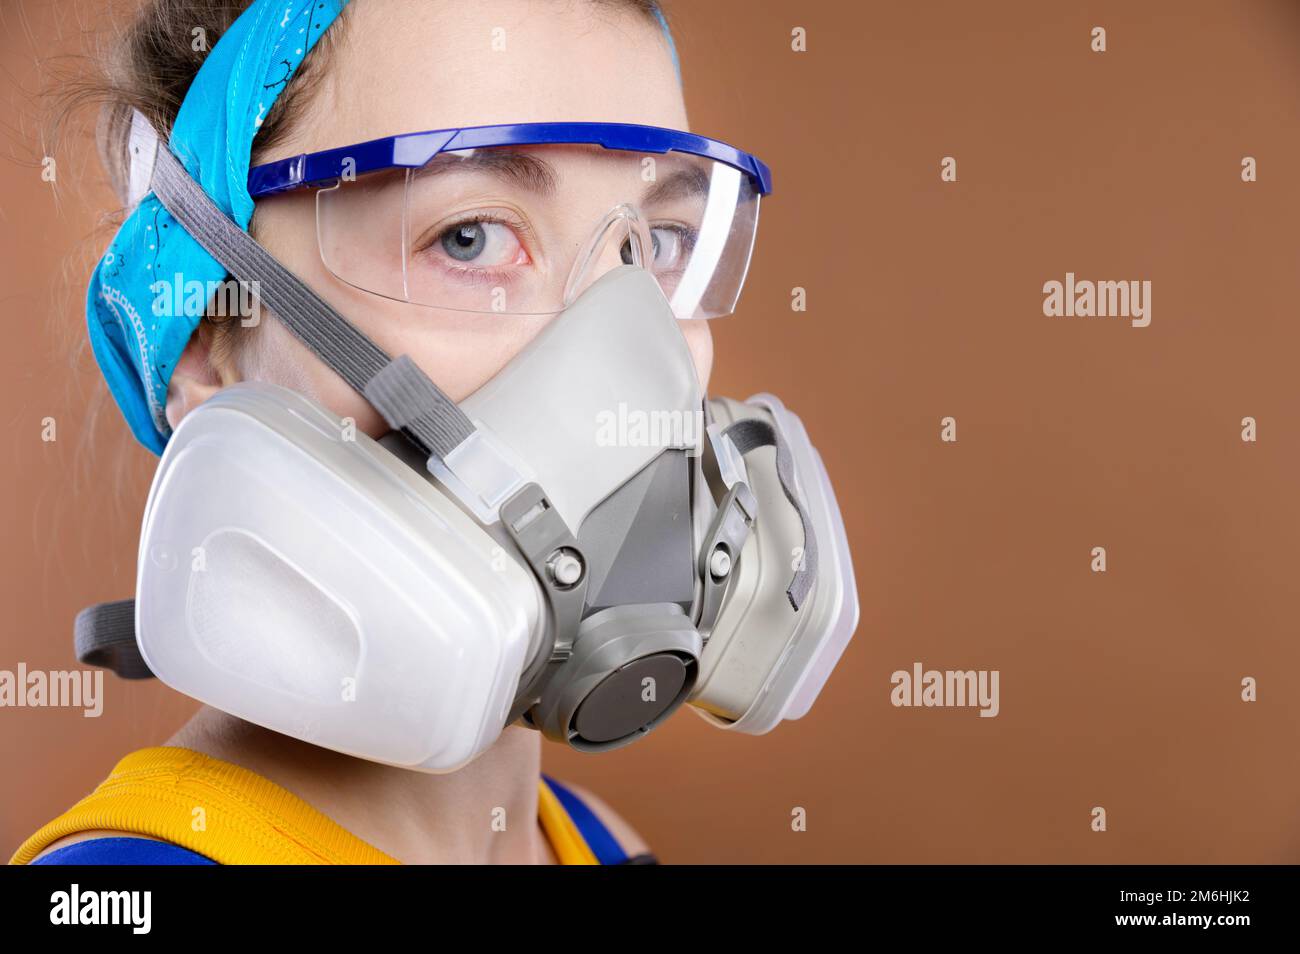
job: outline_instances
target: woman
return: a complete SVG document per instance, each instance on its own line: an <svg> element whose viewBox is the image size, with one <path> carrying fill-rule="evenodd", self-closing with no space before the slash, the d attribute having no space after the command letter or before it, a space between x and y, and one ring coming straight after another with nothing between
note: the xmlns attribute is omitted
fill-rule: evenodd
<svg viewBox="0 0 1300 954"><path fill-rule="evenodd" d="M713 359L708 318L730 312L743 280L768 170L749 155L689 133L673 43L655 0L440 2L255 0L232 25L226 5L153 0L125 40L109 122L109 168L134 210L92 279L88 307L94 352L137 438L164 457L146 518L138 614L115 610L92 619L78 638L108 654L139 644L144 655L116 668L127 675L154 672L207 705L164 746L127 755L95 793L34 835L13 858L18 863L404 862L621 863L653 859L639 835L595 797L540 777L540 732L593 750L635 739L673 711L696 686L701 639L686 615L718 597L749 528L715 523L719 539L703 583L631 560L646 547L675 546L689 452L701 435L668 437L663 459L629 451L658 482L633 494L650 529L605 545L618 510L587 537L569 530L619 494L591 490L605 464L547 466L547 443L521 466L549 490L519 522L472 482L484 474L455 455L474 443L463 434L440 446L449 431L511 433L515 451L536 436L527 394L494 420L493 401L515 378L580 392L584 367L553 377L576 349L617 364L671 406L698 411ZM503 696L444 749L409 754L385 720L412 720L429 695L455 697L494 619L514 627L503 598L474 602L467 640L430 664L426 682L447 679L437 692L368 683L358 703L352 667L325 674L356 708L306 702L259 717L270 691L242 707L223 694L238 676L254 687L294 680L329 654L332 618L349 627L347 611L321 609L298 643L266 621L302 627L303 605L269 569L212 592L213 640L182 660L178 630L203 630L191 603L208 583L205 561L225 559L212 533L202 538L189 582L146 604L151 579L185 564L155 539L175 470L194 458L199 422L263 402L289 431L308 416L376 438L401 430L460 504L441 513L452 524L471 511L527 553L527 527L544 525L568 543L532 563L549 603L514 614L531 619L574 611L563 592L582 589L582 640L520 650L503 634L501 655L518 655ZM811 703L857 621L847 554L822 545L833 580L817 591L824 620L798 674L781 673L791 630L774 637L767 680L739 692L781 699L783 708L748 715L727 675L756 667L720 665L713 718L770 725ZM799 536L768 543L780 563L830 517L829 484L804 512L772 426L759 423L731 442L737 459L754 447L778 443L770 490ZM598 644L613 654L629 629L637 639L630 663L600 663L533 695L510 695L525 665L548 673ZM213 285L230 270L259 287L272 315L219 308ZM778 601L788 615L811 597L816 549L811 546ZM209 491L181 498L181 517L249 491L228 474ZM626 327L602 354L594 343L622 312L645 314L646 344L634 347ZM264 479L263 457L238 442L214 466L252 459L248 481ZM188 615L152 625L158 605L186 593ZM192 688L182 671L212 665L226 683ZM290 479L276 508L293 510L308 491ZM795 467L806 490L819 481L797 444ZM528 575L493 546L493 571ZM342 574L365 574L371 555L359 549ZM352 543L337 526L317 530L343 550ZM240 382L277 384L307 399L253 389ZM272 255L264 258L231 228L232 219ZM486 459L494 481L513 456ZM360 585L354 601L392 602ZM379 653L386 627L378 626L365 652ZM364 440L365 466L386 454ZM384 359L360 375L357 354ZM150 138L170 129L170 151ZM190 51L222 36L206 57ZM205 293L187 309L195 281Z"/></svg>

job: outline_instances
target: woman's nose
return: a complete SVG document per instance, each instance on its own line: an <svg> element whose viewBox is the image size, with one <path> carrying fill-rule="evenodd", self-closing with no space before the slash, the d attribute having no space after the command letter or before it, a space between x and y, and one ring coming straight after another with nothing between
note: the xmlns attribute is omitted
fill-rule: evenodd
<svg viewBox="0 0 1300 954"><path fill-rule="evenodd" d="M648 267L652 262L652 241L647 227L634 207L624 204L615 207L602 219L579 251L567 281L563 302L566 307L593 283L612 269L628 264L633 264Z"/></svg>

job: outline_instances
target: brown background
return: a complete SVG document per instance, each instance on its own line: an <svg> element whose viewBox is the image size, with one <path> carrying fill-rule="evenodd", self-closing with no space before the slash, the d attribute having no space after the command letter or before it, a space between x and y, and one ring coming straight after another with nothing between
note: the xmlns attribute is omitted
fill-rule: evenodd
<svg viewBox="0 0 1300 954"><path fill-rule="evenodd" d="M1295 565L1300 536L1296 223L1300 207L1300 15L1294 2L941 3L681 1L672 6L694 128L746 146L770 162L776 178L739 317L719 323L714 393L742 396L771 389L803 416L835 480L854 550L863 617L856 638L811 715L758 739L719 732L686 712L633 748L594 758L547 746L547 770L596 790L638 826L665 860L680 862L1276 862L1300 860L1300 652ZM59 188L39 180L42 146L31 98L64 51L82 49L103 26L102 4L0 0L5 97L0 109L0 291L6 342L0 354L2 669L71 666L70 621L78 607L131 592L137 522L153 458L133 445L112 409L91 420L102 386L80 341L85 271L109 236L92 230L108 200L84 137L58 147ZM0 710L0 853L87 791L130 748L162 741L193 706L164 687L106 680L107 712L97 721L66 710ZM1001 716L982 720L970 709L896 709L889 704L890 673L919 661L929 667L1001 670ZM1041 285L1069 270L1086 279L1151 279L1153 324L1043 317ZM1108 547L1109 572L1089 572L1090 548ZM939 442L940 418L957 417L959 442ZM1108 53L1089 51L1092 26L1108 28ZM939 161L957 157L959 182L940 183ZM1240 182L1242 156L1258 158L1259 182ZM1243 676L1259 679L1259 702L1239 701ZM1259 443L1240 441L1240 419L1258 418ZM791 27L808 29L808 53L790 52ZM808 312L790 312L791 287L808 289ZM1092 833L1089 811L1105 806L1110 830ZM40 441L42 417L58 419L58 442ZM808 831L791 832L792 807L807 809Z"/></svg>

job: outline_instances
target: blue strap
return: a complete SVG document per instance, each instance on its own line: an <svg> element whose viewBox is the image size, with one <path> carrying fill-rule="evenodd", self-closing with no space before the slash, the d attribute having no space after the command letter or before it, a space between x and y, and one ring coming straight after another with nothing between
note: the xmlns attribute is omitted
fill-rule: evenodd
<svg viewBox="0 0 1300 954"><path fill-rule="evenodd" d="M605 825L577 795L553 778L543 775L543 777L575 824L588 846L602 865L616 865L625 863L628 859L628 855Z"/></svg>
<svg viewBox="0 0 1300 954"><path fill-rule="evenodd" d="M77 842L60 848L30 863L34 865L213 865L217 863L202 855L171 843L135 837L104 837Z"/></svg>

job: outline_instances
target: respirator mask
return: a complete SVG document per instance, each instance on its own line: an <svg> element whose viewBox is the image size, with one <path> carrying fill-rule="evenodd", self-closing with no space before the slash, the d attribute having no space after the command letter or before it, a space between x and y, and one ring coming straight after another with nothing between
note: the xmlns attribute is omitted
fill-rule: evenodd
<svg viewBox="0 0 1300 954"><path fill-rule="evenodd" d="M486 383L459 404L450 400L406 357L391 358L217 209L169 150L142 134L149 185L177 222L238 280L255 284L266 307L377 410L392 430L376 441L302 394L256 382L225 388L185 417L166 445L143 516L136 599L92 607L77 617L78 656L129 677L151 676L211 706L293 738L373 761L435 773L462 768L516 721L586 752L616 748L644 736L685 702L720 728L759 735L808 711L857 626L857 596L843 524L825 468L799 419L770 394L743 401L704 397L682 323L731 313L747 270L761 196L771 189L766 166L727 145L678 131L616 124L536 124L415 133L286 160L252 169L250 195L313 189L321 262L339 282L384 299L494 322L551 315L535 337Z"/></svg>

